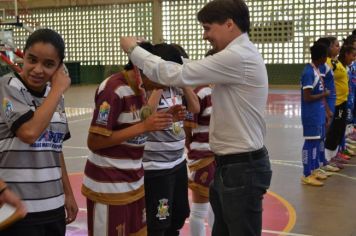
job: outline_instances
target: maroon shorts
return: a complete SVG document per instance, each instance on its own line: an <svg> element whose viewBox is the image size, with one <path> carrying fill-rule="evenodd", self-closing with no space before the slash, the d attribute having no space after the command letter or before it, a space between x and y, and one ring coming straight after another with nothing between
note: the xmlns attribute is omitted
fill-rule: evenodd
<svg viewBox="0 0 356 236"><path fill-rule="evenodd" d="M146 214L145 201L144 197L134 202L130 203L126 205L108 205L92 201L89 199L87 199L88 227L88 236L100 236L104 235L109 236L127 236L131 235L140 236L147 236L146 218Z"/></svg>
<svg viewBox="0 0 356 236"><path fill-rule="evenodd" d="M200 162L196 162L192 165L188 163L189 171L189 181L188 185L191 190L196 192L200 195L204 197L209 197L209 186L212 181L213 180L216 167L216 162L215 164L214 158L206 158L199 161Z"/></svg>

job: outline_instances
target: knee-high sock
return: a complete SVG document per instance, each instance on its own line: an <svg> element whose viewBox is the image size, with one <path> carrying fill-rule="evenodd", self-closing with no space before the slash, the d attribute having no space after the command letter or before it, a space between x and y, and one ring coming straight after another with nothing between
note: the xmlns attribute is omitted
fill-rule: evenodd
<svg viewBox="0 0 356 236"><path fill-rule="evenodd" d="M325 143L323 139L320 141L319 152L318 160L319 162L319 166L323 166L327 165L327 161L325 157Z"/></svg>
<svg viewBox="0 0 356 236"><path fill-rule="evenodd" d="M208 217L208 219L207 219L209 227L211 228L209 229L212 229L214 222L214 213L210 204L209 202Z"/></svg>
<svg viewBox="0 0 356 236"><path fill-rule="evenodd" d="M334 150L332 150L325 148L325 157L327 161L330 161L331 158L335 156L336 156L336 155L338 151L338 147Z"/></svg>
<svg viewBox="0 0 356 236"><path fill-rule="evenodd" d="M189 221L190 219L190 228L191 236L204 236L206 235L205 224L205 218L207 217L208 213L209 203L192 203L191 211Z"/></svg>
<svg viewBox="0 0 356 236"><path fill-rule="evenodd" d="M303 146L302 155L303 169L303 173L305 177L309 176L314 169L316 165L315 166L315 162L319 161L317 159L320 142L320 140L314 140L306 139Z"/></svg>

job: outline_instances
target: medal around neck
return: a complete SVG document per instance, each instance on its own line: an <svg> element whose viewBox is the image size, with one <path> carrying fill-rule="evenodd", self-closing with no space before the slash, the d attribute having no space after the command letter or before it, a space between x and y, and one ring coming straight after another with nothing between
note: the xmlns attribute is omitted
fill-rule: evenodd
<svg viewBox="0 0 356 236"><path fill-rule="evenodd" d="M140 117L142 121L146 120L151 114L152 116L153 111L152 113L152 108L150 106L146 105L147 106L143 106L140 111Z"/></svg>
<svg viewBox="0 0 356 236"><path fill-rule="evenodd" d="M172 124L172 130L175 135L179 135L182 129L181 130L180 123L178 122L176 122Z"/></svg>

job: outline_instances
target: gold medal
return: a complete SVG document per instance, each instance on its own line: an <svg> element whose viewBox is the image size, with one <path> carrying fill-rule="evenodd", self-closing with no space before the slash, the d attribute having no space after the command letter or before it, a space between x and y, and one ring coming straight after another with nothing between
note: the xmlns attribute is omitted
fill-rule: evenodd
<svg viewBox="0 0 356 236"><path fill-rule="evenodd" d="M142 121L146 120L152 113L152 108L150 106L146 105L147 106L143 106L140 111L140 117Z"/></svg>
<svg viewBox="0 0 356 236"><path fill-rule="evenodd" d="M182 129L181 130L180 123L178 122L176 122L172 124L172 130L175 135L179 135Z"/></svg>

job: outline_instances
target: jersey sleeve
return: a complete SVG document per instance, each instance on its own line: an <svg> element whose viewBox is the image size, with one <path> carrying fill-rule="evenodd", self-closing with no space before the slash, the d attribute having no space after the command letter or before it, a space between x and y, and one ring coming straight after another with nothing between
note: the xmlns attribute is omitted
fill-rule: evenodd
<svg viewBox="0 0 356 236"><path fill-rule="evenodd" d="M29 105L29 100L22 91L15 87L11 85L8 81L11 81L11 79L7 81L6 82L4 78L0 86L0 98L2 105L0 112L2 118L3 117L5 124L10 128L13 133L17 133L16 132L20 126L29 120L33 117L34 112Z"/></svg>
<svg viewBox="0 0 356 236"><path fill-rule="evenodd" d="M303 73L301 79L301 85L303 90L306 89L313 89L314 85L313 86L315 77L314 72L312 69L308 68L306 68Z"/></svg>
<svg viewBox="0 0 356 236"><path fill-rule="evenodd" d="M105 136L111 136L117 122L118 118L120 114L123 110L123 101L111 88L106 88L100 92L96 94L95 103L95 108L89 132L99 134Z"/></svg>

